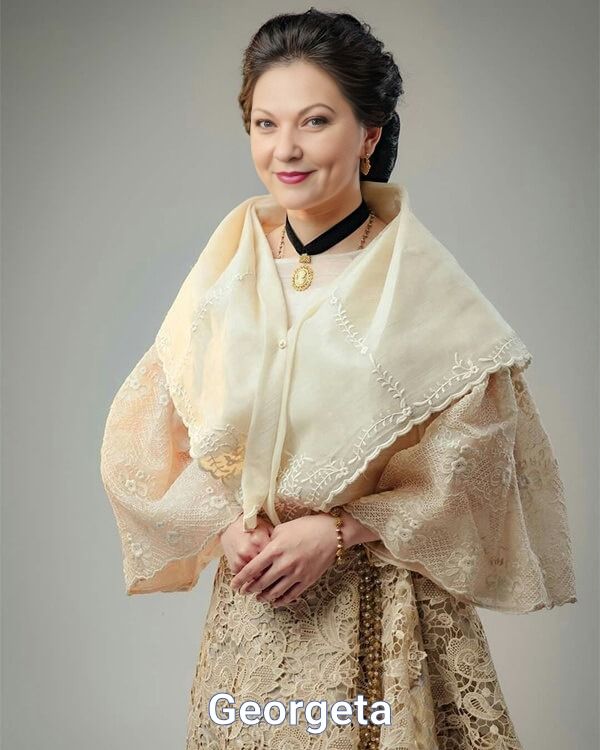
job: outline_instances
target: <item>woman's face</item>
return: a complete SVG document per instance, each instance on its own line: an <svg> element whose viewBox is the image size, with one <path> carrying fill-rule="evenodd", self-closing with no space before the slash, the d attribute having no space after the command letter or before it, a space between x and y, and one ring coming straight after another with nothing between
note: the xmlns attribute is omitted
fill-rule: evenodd
<svg viewBox="0 0 600 750"><path fill-rule="evenodd" d="M296 61L290 65L273 67L262 74L256 83L253 95L250 128L251 152L258 176L278 203L288 209L305 209L325 203L348 190L359 190L359 157L372 152L381 134L381 128L365 128L357 120L350 106L333 79L319 68L306 62ZM285 183L277 176L277 172L310 172L306 178L297 183Z"/></svg>

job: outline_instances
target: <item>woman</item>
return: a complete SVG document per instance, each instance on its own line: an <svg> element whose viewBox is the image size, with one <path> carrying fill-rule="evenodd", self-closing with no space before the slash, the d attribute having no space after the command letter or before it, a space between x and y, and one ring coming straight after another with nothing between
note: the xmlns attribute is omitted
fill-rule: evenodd
<svg viewBox="0 0 600 750"><path fill-rule="evenodd" d="M210 559L219 558L190 701L187 749L206 748L349 748L520 748L475 606L520 614L576 601L568 522L557 463L523 374L532 359L523 342L446 250L412 213L406 188L387 182L395 161L400 123L395 108L403 87L398 67L367 26L348 15L311 10L303 14L275 16L260 28L245 53L240 103L257 172L269 193L244 200L222 220L186 278L155 339L117 393L109 413L102 448L101 473L121 533L127 594L191 590Z"/></svg>

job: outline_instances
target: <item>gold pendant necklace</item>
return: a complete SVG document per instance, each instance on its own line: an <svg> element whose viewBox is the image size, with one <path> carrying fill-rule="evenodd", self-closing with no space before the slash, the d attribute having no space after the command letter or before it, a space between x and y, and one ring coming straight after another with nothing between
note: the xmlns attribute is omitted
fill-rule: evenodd
<svg viewBox="0 0 600 750"><path fill-rule="evenodd" d="M294 269L291 280L293 288L298 291L302 291L308 288L311 284L314 277L314 271L311 265L311 256L306 253L302 253L299 257L299 265ZM372 223L375 217L374 213L370 210L367 225L359 246L359 250L363 249L371 228ZM282 258L282 250L285 238L285 222L284 224L279 246L277 258Z"/></svg>

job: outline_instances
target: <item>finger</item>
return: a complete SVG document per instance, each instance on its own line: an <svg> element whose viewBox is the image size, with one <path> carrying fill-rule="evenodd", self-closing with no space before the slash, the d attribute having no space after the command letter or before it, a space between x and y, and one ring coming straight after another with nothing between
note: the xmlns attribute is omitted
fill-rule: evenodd
<svg viewBox="0 0 600 750"><path fill-rule="evenodd" d="M284 596L296 582L288 576L283 576L270 587L262 591L262 592L259 596L260 600L273 601L280 597Z"/></svg>
<svg viewBox="0 0 600 750"><path fill-rule="evenodd" d="M249 562L231 579L230 584L233 589L237 590L244 582L249 581L253 578L259 577L263 570L267 568L272 563L272 551L268 545Z"/></svg>
<svg viewBox="0 0 600 750"><path fill-rule="evenodd" d="M247 563L242 559L238 559L233 565L231 569L232 574L234 575L240 572L244 567Z"/></svg>
<svg viewBox="0 0 600 750"><path fill-rule="evenodd" d="M304 589L302 582L297 582L281 597L277 599L272 602L273 606L277 607L280 606L285 605L294 601L298 598Z"/></svg>
<svg viewBox="0 0 600 750"><path fill-rule="evenodd" d="M247 581L239 587L239 592L240 594L247 593L248 589L248 585L249 586L253 583L255 579L251 579L250 581Z"/></svg>
<svg viewBox="0 0 600 750"><path fill-rule="evenodd" d="M280 580L284 573L273 563L261 576L257 577L254 581L250 581L245 587L245 592L259 594L267 590Z"/></svg>

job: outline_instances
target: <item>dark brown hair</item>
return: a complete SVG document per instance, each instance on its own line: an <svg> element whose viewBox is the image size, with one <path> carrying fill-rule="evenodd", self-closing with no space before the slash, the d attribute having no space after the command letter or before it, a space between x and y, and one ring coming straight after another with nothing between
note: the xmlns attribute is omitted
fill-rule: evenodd
<svg viewBox="0 0 600 750"><path fill-rule="evenodd" d="M242 86L238 99L246 132L250 132L250 114L254 88L259 76L276 65L287 65L299 60L319 66L334 79L351 106L358 121L365 126L382 126L382 134L370 159L371 168L367 176L359 172L361 180L387 182L396 161L401 119L395 109L399 98L403 93L402 77L391 53L383 50L383 44L371 32L371 26L346 13L322 12L312 7L304 13L276 15L265 22L254 35L244 53L242 64Z"/></svg>

